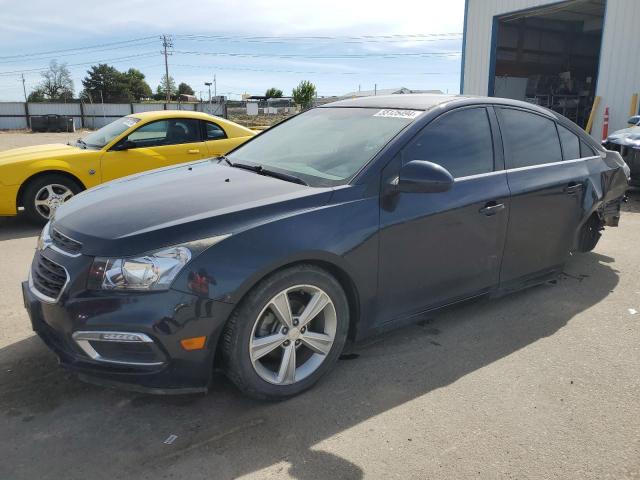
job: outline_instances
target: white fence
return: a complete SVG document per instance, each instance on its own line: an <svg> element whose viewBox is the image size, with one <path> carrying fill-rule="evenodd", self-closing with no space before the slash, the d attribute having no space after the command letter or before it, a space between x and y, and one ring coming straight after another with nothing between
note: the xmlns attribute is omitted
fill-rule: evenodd
<svg viewBox="0 0 640 480"><path fill-rule="evenodd" d="M47 115L53 114L73 117L75 128L99 128L122 116L140 112L160 110L174 110L199 111L226 118L226 105L224 101L215 103L133 103L111 104L47 103L0 102L0 130L30 128L30 116Z"/></svg>

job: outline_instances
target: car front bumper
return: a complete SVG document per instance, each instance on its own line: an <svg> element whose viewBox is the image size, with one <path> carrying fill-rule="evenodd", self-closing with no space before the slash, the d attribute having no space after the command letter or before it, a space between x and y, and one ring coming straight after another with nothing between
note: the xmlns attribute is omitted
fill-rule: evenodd
<svg viewBox="0 0 640 480"><path fill-rule="evenodd" d="M171 290L163 292L102 295L100 291L90 296L86 294L61 299L54 303L43 301L27 282L22 283L24 303L30 317L33 329L58 357L61 365L79 374L81 379L95 383L154 393L190 393L207 391L211 377L217 341L233 305ZM77 332L126 332L142 335L145 339L144 351L129 342L89 342L100 354L96 356L87 354L86 341L78 340ZM185 350L180 343L180 339L207 336L205 348L198 350Z"/></svg>

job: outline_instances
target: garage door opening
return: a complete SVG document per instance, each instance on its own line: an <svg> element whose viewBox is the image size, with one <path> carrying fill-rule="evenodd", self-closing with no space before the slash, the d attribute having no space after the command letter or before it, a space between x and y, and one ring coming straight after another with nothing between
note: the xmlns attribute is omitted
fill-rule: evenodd
<svg viewBox="0 0 640 480"><path fill-rule="evenodd" d="M523 100L550 108L564 115L582 127L586 125L594 101L599 62L606 0L574 0L543 7L512 13L494 18L492 65L489 82L489 95Z"/></svg>

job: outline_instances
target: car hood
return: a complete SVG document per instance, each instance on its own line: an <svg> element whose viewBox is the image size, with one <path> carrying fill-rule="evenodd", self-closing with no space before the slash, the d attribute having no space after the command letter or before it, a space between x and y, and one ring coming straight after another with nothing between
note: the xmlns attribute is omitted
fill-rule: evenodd
<svg viewBox="0 0 640 480"><path fill-rule="evenodd" d="M216 160L206 160L196 163L179 165L128 177L101 185L76 196L57 210L53 225L60 232L83 243L83 253L88 255L111 256L133 255L163 247L225 234L232 234L266 221L324 205L329 199L333 189L308 187L221 164Z"/></svg>
<svg viewBox="0 0 640 480"><path fill-rule="evenodd" d="M63 144L47 144L35 146L11 149L0 153L0 166L25 161L30 161L44 159L48 159L62 156L66 158L71 155L80 155L87 152L85 150L74 146Z"/></svg>
<svg viewBox="0 0 640 480"><path fill-rule="evenodd" d="M623 145L631 145L636 146L640 149L640 127L637 126L632 127L616 131L607 137L607 141L613 143Z"/></svg>

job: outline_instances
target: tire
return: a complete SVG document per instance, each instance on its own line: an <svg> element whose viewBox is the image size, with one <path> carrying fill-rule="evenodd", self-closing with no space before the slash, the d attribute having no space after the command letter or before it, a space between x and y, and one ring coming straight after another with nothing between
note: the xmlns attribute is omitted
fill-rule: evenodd
<svg viewBox="0 0 640 480"><path fill-rule="evenodd" d="M602 227L602 223L597 215L592 215L585 223L582 227L579 240L579 251L584 253L592 251L596 246L601 236Z"/></svg>
<svg viewBox="0 0 640 480"><path fill-rule="evenodd" d="M312 265L302 264L278 271L260 282L249 292L232 314L224 330L221 341L222 356L225 372L229 379L246 395L263 400L281 400L298 394L310 388L335 365L346 343L349 326L349 306L345 293L337 280L327 271ZM287 299L292 315L288 322L294 326L288 329L282 320L286 315L277 316L274 305L283 305L283 299ZM266 353L258 348L260 342L272 338L277 339L266 347L277 345ZM308 307L309 312L320 312L300 315ZM332 345L327 346L333 333ZM329 302L320 310L320 305ZM293 363L284 360L293 358Z"/></svg>
<svg viewBox="0 0 640 480"><path fill-rule="evenodd" d="M37 178L29 182L24 191L22 202L27 216L30 221L40 225L44 225L48 221L51 214L57 207L54 205L63 203L82 191L82 187L76 182L63 175L55 174L49 174ZM38 201L46 201L50 196L52 192L57 197L52 199L52 207L39 206L35 203ZM50 213L49 216L44 216L48 208Z"/></svg>

